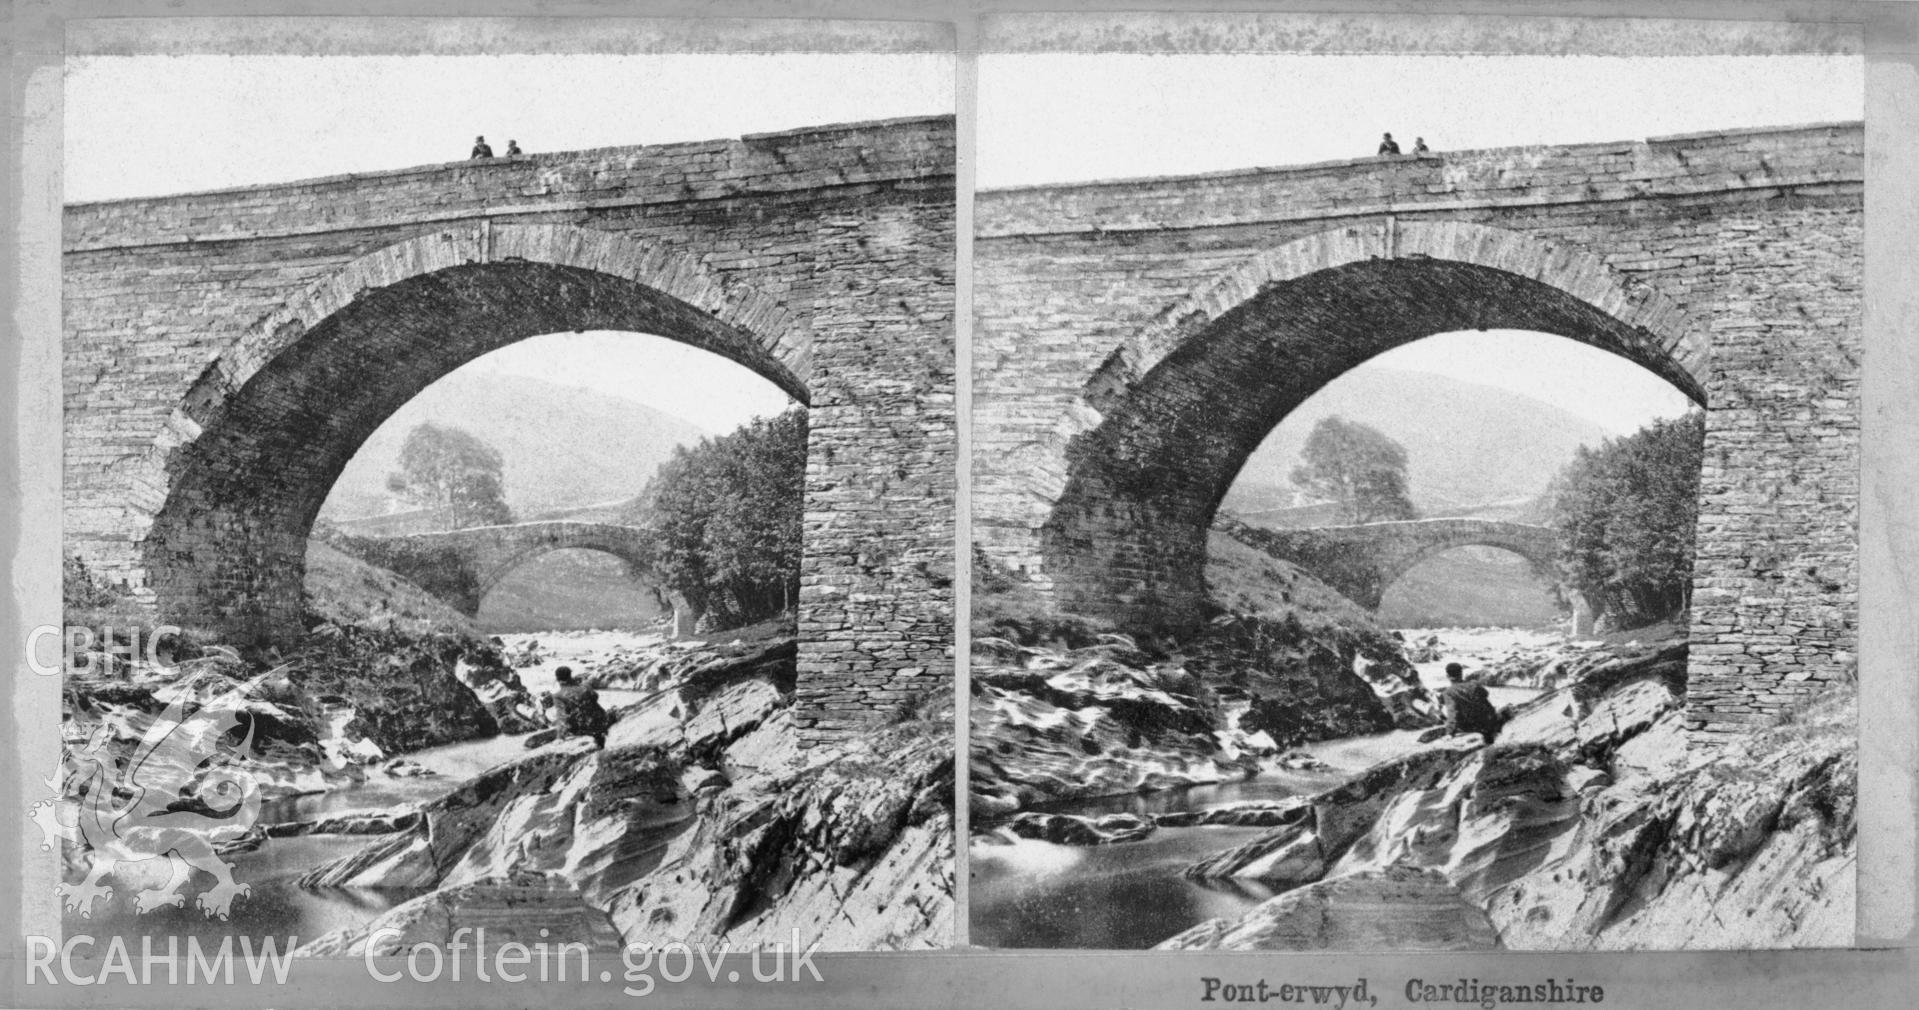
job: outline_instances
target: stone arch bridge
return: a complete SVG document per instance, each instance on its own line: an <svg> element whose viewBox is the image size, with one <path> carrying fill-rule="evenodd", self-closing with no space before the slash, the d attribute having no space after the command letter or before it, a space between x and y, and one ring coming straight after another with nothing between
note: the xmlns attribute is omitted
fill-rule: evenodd
<svg viewBox="0 0 1919 1010"><path fill-rule="evenodd" d="M1205 613L1204 545L1220 502L1250 453L1293 409L1344 372L1385 351L1440 332L1493 329L1534 330L1609 351L1662 376L1707 412L1696 542L1688 703L1693 726L1715 732L1761 722L1845 669L1856 638L1856 519L1863 263L1863 126L1847 123L1562 146L1499 149L984 192L976 200L972 514L977 545L1062 607L1143 626L1190 627Z"/></svg>
<svg viewBox="0 0 1919 1010"><path fill-rule="evenodd" d="M132 590L159 618L248 641L298 634L305 543L326 493L359 446L388 416L427 385L476 357L530 336L606 329L664 336L735 360L810 408L800 609L798 725L815 734L852 732L929 688L950 666L955 435L952 331L955 263L954 120L940 117L827 126L722 140L500 158L172 196L68 205L63 236L64 523L67 553Z"/></svg>
<svg viewBox="0 0 1919 1010"><path fill-rule="evenodd" d="M1444 551L1466 546L1488 546L1504 549L1525 559L1543 580L1558 584L1554 563L1561 539L1556 531L1544 526L1468 518L1438 518L1293 529L1260 529L1237 523L1222 524L1233 536L1294 564L1367 609L1377 609L1386 590L1414 566Z"/></svg>
<svg viewBox="0 0 1919 1010"><path fill-rule="evenodd" d="M392 570L428 590L468 616L477 616L485 597L512 571L540 556L559 550L582 549L604 553L620 559L630 577L654 593L663 608L672 611L675 634L689 633L699 618L682 596L663 587L652 571L655 534L647 528L616 524L573 521L537 521L377 538L352 538L348 545L360 547L361 556Z"/></svg>

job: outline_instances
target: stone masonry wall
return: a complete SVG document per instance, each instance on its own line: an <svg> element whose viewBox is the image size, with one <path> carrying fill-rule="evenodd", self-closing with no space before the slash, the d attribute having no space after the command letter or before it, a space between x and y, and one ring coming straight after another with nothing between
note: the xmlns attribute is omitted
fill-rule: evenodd
<svg viewBox="0 0 1919 1010"><path fill-rule="evenodd" d="M1628 290L1648 289L1677 306L1684 338L1705 342L1709 364L1689 371L1710 406L1695 581L1692 710L1694 727L1708 734L1771 718L1799 694L1849 670L1856 617L1855 538L1863 132L1857 123L1566 147L1442 153L1431 159L1374 159L1292 168L983 193L977 202L973 521L976 542L992 557L1049 591L1053 574L1041 532L1074 476L1071 450L1126 402L1144 376L1111 385L1109 359L1170 308L1261 251L1329 231L1461 220L1589 254Z"/></svg>
<svg viewBox="0 0 1919 1010"><path fill-rule="evenodd" d="M506 339L577 328L637 329L681 338L739 359L815 407L807 511L806 579L847 588L845 598L802 600L802 621L846 644L801 655L801 684L816 672L845 691L822 731L892 714L899 696L950 673L935 661L950 645L950 573L925 576L918 563L951 556L953 423L951 373L953 120L949 117L805 129L722 141L549 154L67 208L64 263L67 550L150 600L201 595L214 605L190 616L218 621L250 614L285 627L287 567L338 464L387 411L454 366ZM425 255L484 265L434 273L400 257L323 288L347 266L428 239ZM438 314L458 308L503 322L500 334L447 340ZM327 319L275 326L296 303L339 306ZM202 496L175 509L185 519L154 531L185 480ZM888 543L888 560L849 572L864 541ZM178 573L172 588L151 584L156 558ZM874 505L871 475L890 475L892 497ZM635 282L592 272L600 263ZM729 344L744 332L760 346Z"/></svg>

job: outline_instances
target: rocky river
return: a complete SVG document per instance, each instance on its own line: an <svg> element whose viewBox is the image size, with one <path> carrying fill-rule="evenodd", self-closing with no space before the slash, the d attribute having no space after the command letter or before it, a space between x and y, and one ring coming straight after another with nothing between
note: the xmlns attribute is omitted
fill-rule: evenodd
<svg viewBox="0 0 1919 1010"><path fill-rule="evenodd" d="M213 713L239 695L250 745L213 763L251 779L258 814L210 835L244 889L222 919L200 907L212 878L196 871L179 903L140 910L132 896L165 881L167 861L120 862L107 880L115 893L91 896L77 882L89 863L84 845L68 844L68 929L102 935L295 937L304 954L358 954L386 926L401 931L380 941L395 950L467 924L609 945L625 940L710 940L740 947L793 942L793 932L830 950L935 947L951 937L952 704L905 719L841 748L801 748L789 721L794 649L791 637L774 633L733 641L675 642L623 633L573 632L513 636L431 674L379 689L417 703L424 682L454 701L417 712L413 738L431 744L414 750L373 739L372 702L272 685L273 675L190 678L137 669L70 686L70 745L101 744L123 765L149 727L195 710ZM603 751L584 738L557 739L540 725L537 698L564 663L593 685L616 720ZM447 743L429 743L448 711L466 705L493 730ZM192 704L161 710L186 685L204 684ZM83 789L63 802L67 822L92 794Z"/></svg>
<svg viewBox="0 0 1919 1010"><path fill-rule="evenodd" d="M1114 714L1088 693L1050 713L1034 697L992 687L974 717L990 737L1035 739L1034 724L1047 727L1035 768L1018 768L1015 754L976 750L975 830L969 845L973 941L986 946L1130 949L1552 949L1798 945L1842 942L1851 917L1853 853L1851 708L1843 691L1810 706L1798 726L1706 753L1688 748L1683 721L1684 639L1570 642L1551 632L1498 629L1422 629L1400 632L1422 686L1437 688L1451 659L1485 682L1510 719L1496 746L1416 725L1270 748L1235 727L1230 699L1214 699L1214 747L1140 737L1134 750L1156 769L1122 794L1100 796L998 792L1002 780L1067 778L1074 741ZM1092 658L1083 653L1024 659L1081 678ZM1204 699L1164 692L1163 704L1199 705ZM1125 783L1129 776L1104 770L1097 782ZM1398 685L1374 681L1382 695Z"/></svg>

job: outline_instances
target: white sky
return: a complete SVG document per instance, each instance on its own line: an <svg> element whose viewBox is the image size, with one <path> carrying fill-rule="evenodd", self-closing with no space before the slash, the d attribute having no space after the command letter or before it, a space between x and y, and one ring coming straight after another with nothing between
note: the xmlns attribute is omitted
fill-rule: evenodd
<svg viewBox="0 0 1919 1010"><path fill-rule="evenodd" d="M1436 151L1617 140L1746 127L1863 119L1864 69L1861 57L1714 57L1186 55L988 55L979 63L977 180L983 188L1289 165L1372 156L1383 132L1391 132L1407 152L1420 136ZM1544 399L1620 434L1684 411L1690 402L1664 381L1625 360L1566 340L1509 332L1444 335L1402 347L1367 364L1439 373Z"/></svg>
<svg viewBox="0 0 1919 1010"><path fill-rule="evenodd" d="M347 56L221 57L95 57L70 60L65 81L65 198L71 202L166 194L462 160L481 133L499 154L515 138L526 153L720 138L841 122L953 113L954 61L947 55L709 54L670 56L351 57ZM477 360L467 368L528 376L637 400L718 432L784 409L792 402L772 384L726 359L667 340L611 332L535 337Z"/></svg>

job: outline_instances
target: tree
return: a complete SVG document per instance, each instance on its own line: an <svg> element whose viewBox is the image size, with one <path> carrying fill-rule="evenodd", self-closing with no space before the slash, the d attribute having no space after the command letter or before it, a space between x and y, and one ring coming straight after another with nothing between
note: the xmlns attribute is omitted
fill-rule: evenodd
<svg viewBox="0 0 1919 1010"><path fill-rule="evenodd" d="M1694 540L1704 436L1704 414L1695 411L1677 419L1657 421L1632 435L1606 441L1596 450L1582 447L1556 483L1553 523L1563 536L1559 567L1570 584L1609 613L1631 623L1647 623L1675 616L1689 606Z"/></svg>
<svg viewBox="0 0 1919 1010"><path fill-rule="evenodd" d="M796 409L771 419L758 419L730 434L676 450L641 494L641 514L657 533L655 573L698 610L729 626L765 619L789 608L798 590L807 430L807 413Z"/></svg>
<svg viewBox="0 0 1919 1010"><path fill-rule="evenodd" d="M400 469L388 475L387 487L418 506L446 509L455 528L510 523L513 518L503 496L503 459L498 451L478 437L463 429L426 422L413 427L403 444L399 460Z"/></svg>
<svg viewBox="0 0 1919 1010"><path fill-rule="evenodd" d="M1349 422L1336 415L1319 420L1308 437L1301 451L1301 465L1291 472L1291 481L1309 493L1338 505L1340 522L1359 523L1416 518L1417 513L1409 497L1406 474L1407 460L1404 448L1390 437L1363 423Z"/></svg>

